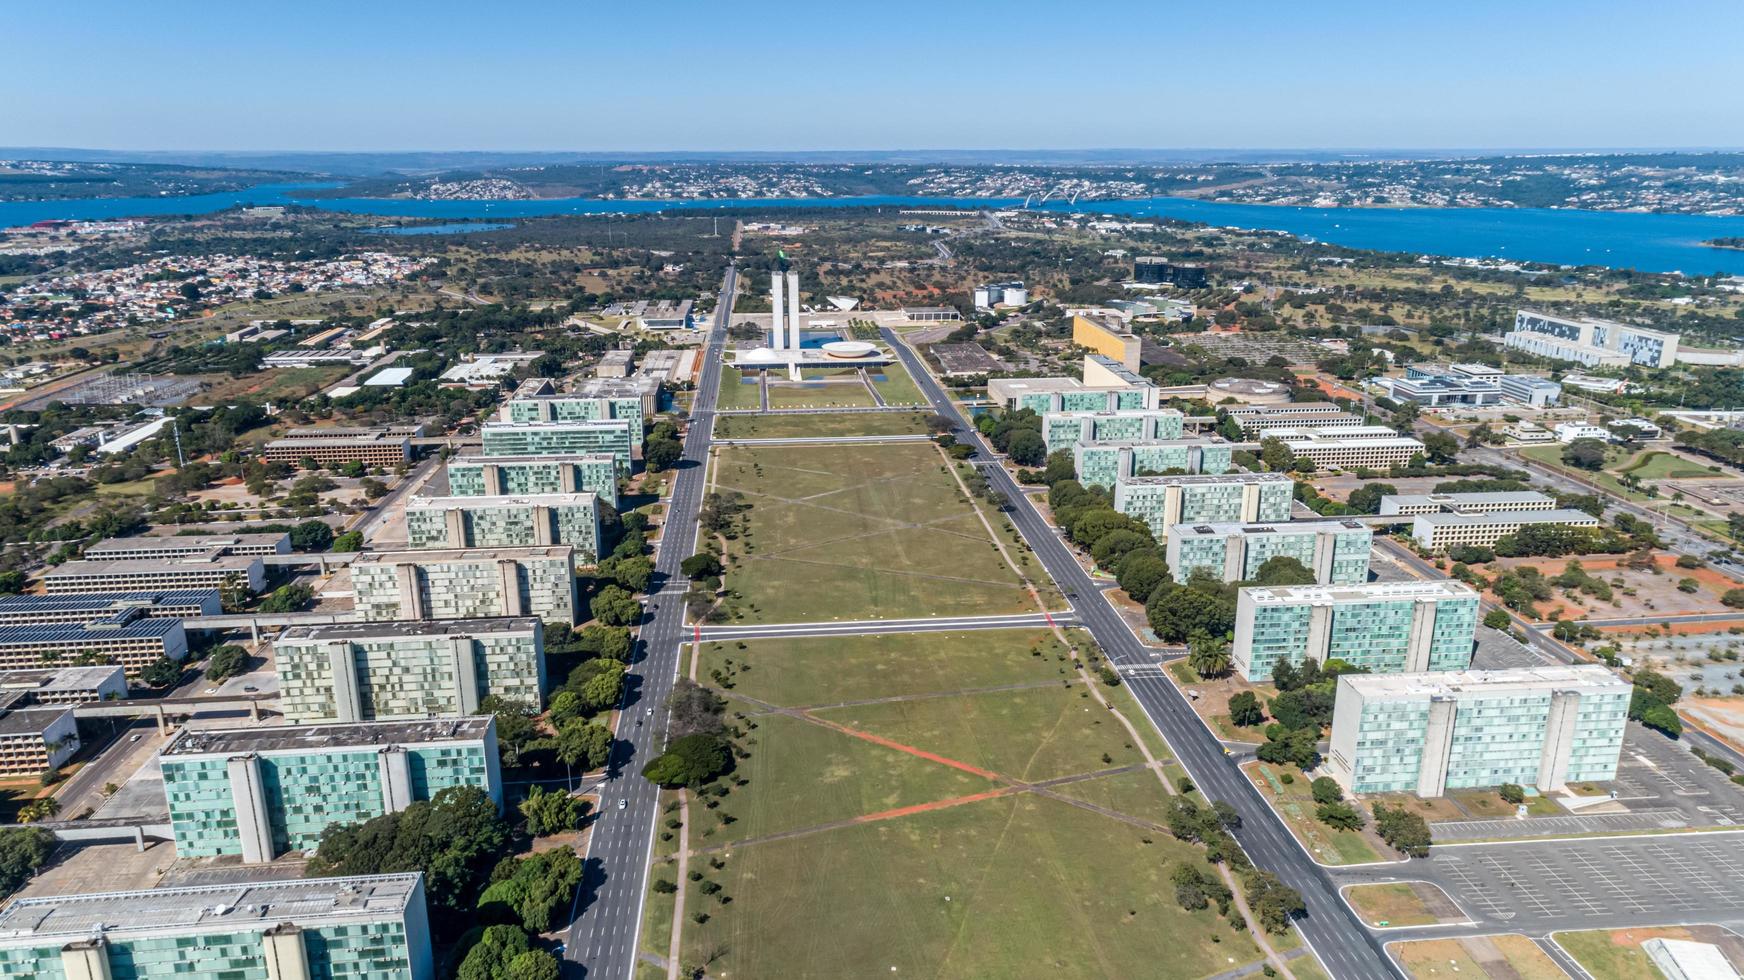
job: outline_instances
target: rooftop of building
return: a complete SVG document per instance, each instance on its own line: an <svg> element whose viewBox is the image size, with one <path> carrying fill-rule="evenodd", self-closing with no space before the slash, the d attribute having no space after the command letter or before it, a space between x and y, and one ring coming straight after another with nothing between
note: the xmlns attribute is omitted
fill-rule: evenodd
<svg viewBox="0 0 1744 980"><path fill-rule="evenodd" d="M120 665L102 665L31 668L0 671L0 690L34 692L73 691L95 690L122 675L123 669Z"/></svg>
<svg viewBox="0 0 1744 980"><path fill-rule="evenodd" d="M200 556L101 560L79 560L67 562L47 573L45 579L79 577L97 575L115 575L204 568L222 571L245 571L253 565L261 563L261 556L213 555L208 552Z"/></svg>
<svg viewBox="0 0 1744 980"><path fill-rule="evenodd" d="M182 624L180 619L144 617L133 610L125 610L118 614L100 618L87 623L49 623L0 625L0 646L21 644L64 643L70 644L120 638L131 639L163 638L181 630Z"/></svg>
<svg viewBox="0 0 1744 980"><path fill-rule="evenodd" d="M101 935L153 934L168 931L263 930L286 921L305 926L344 920L364 921L403 914L418 888L420 873L356 877L304 878L243 882L204 886L22 898L0 910L0 943L11 946L87 939Z"/></svg>
<svg viewBox="0 0 1744 980"><path fill-rule="evenodd" d="M995 387L1010 395L1030 394L1035 393L1045 394L1057 392L1104 391L1117 391L1132 387L1131 385L1086 385L1080 379L1062 376L1057 377L1023 378L989 378L990 388Z"/></svg>
<svg viewBox="0 0 1744 980"><path fill-rule="evenodd" d="M219 592L215 589L107 592L75 594L0 596L0 613L76 611L89 611L93 614L136 607L160 606L199 605L219 601Z"/></svg>
<svg viewBox="0 0 1744 980"><path fill-rule="evenodd" d="M1273 414L1299 415L1319 413L1330 415L1348 415L1345 409L1333 403L1308 402L1273 406L1251 405L1231 406L1227 408L1227 414L1237 417L1262 417Z"/></svg>
<svg viewBox="0 0 1744 980"><path fill-rule="evenodd" d="M1429 525L1456 526L1472 526L1515 523L1526 524L1572 524L1596 526L1600 521L1586 511L1565 508L1548 510L1499 511L1475 513L1436 512L1416 515L1414 519Z"/></svg>
<svg viewBox="0 0 1744 980"><path fill-rule="evenodd" d="M1588 324L1620 328L1636 333L1668 339L1680 337L1678 333L1657 330L1624 322L1593 317L1570 317L1529 309L1522 309L1518 312L1558 322L1580 324Z"/></svg>
<svg viewBox="0 0 1744 980"><path fill-rule="evenodd" d="M199 535L141 535L106 539L87 547L83 553L88 557L98 557L109 552L151 550L205 550L251 546L277 546L282 542L288 542L288 532L272 533L246 533Z"/></svg>
<svg viewBox="0 0 1744 980"><path fill-rule="evenodd" d="M1131 418L1165 416L1184 417L1184 413L1172 408L1157 408L1155 409L1132 409L1052 412L1044 413L1044 419L1065 418L1075 419L1092 418Z"/></svg>
<svg viewBox="0 0 1744 980"><path fill-rule="evenodd" d="M312 449L376 445L401 444L408 442L411 436L404 433L393 433L383 430L363 434L315 437L284 437L268 441L265 445L269 448L296 447Z"/></svg>
<svg viewBox="0 0 1744 980"><path fill-rule="evenodd" d="M1128 368L1122 363L1104 355L1092 353L1086 356L1086 360L1094 362L1100 367L1112 374L1130 386L1149 384L1148 380Z"/></svg>
<svg viewBox="0 0 1744 980"><path fill-rule="evenodd" d="M611 430L620 429L628 431L633 420L629 419L576 419L570 420L535 421L507 421L495 420L487 421L482 424L482 431L524 431L588 429Z"/></svg>
<svg viewBox="0 0 1744 980"><path fill-rule="evenodd" d="M360 553L353 561L353 567L374 564L437 564L449 562L481 562L503 560L533 560L555 558L573 558L573 548L569 546L528 546L522 547L451 549L429 549L369 552Z"/></svg>
<svg viewBox="0 0 1744 980"><path fill-rule="evenodd" d="M1360 585L1316 585L1243 588L1240 596L1259 604L1328 604L1413 599L1465 598L1477 599L1477 593L1465 584L1451 580L1427 580L1421 581L1379 582Z"/></svg>
<svg viewBox="0 0 1744 980"><path fill-rule="evenodd" d="M578 453L572 454L506 455L490 456L479 454L469 454L452 457L448 462L448 466L495 464L499 465L540 464L558 464L562 463L581 464L615 463L616 459L611 453Z"/></svg>
<svg viewBox="0 0 1744 980"><path fill-rule="evenodd" d="M1368 525L1360 521L1347 520L1312 520L1263 523L1223 522L1211 523L1178 524L1168 527L1169 536L1192 537L1220 537L1234 534L1251 535L1356 531L1371 531Z"/></svg>
<svg viewBox="0 0 1744 980"><path fill-rule="evenodd" d="M1199 447L1220 445L1225 446L1233 445L1218 437L1208 435L1196 437L1187 437L1176 439L1125 439L1086 441L1081 441L1075 444L1075 448L1086 450L1116 450L1126 448L1167 447L1176 446Z"/></svg>
<svg viewBox="0 0 1744 980"><path fill-rule="evenodd" d="M404 720L195 730L184 728L161 750L163 756L234 755L261 752L299 752L405 744L422 744L483 739L494 722L493 716L484 715Z"/></svg>
<svg viewBox="0 0 1744 980"><path fill-rule="evenodd" d="M1381 504L1451 506L1478 506L1492 504L1519 504L1552 502L1554 498L1536 491L1509 491L1505 492L1488 492L1401 494L1386 495L1381 498Z"/></svg>
<svg viewBox="0 0 1744 980"><path fill-rule="evenodd" d="M587 400L606 398L639 398L646 389L659 383L655 378L599 378L577 380L575 391L558 391L550 379L538 378L522 382L513 395L511 401L546 400L550 401Z"/></svg>
<svg viewBox="0 0 1744 980"><path fill-rule="evenodd" d="M584 491L543 494L414 497L406 505L407 511L441 510L455 509L480 510L503 508L558 507L597 507L597 493Z"/></svg>
<svg viewBox="0 0 1744 980"><path fill-rule="evenodd" d="M426 621L393 621L300 626L289 627L279 634L279 642L294 641L345 641L381 638L432 637L465 637L483 635L501 635L527 632L540 628L540 621L532 617L499 617L495 618ZM4 684L4 674L0 674L0 687Z"/></svg>
<svg viewBox="0 0 1744 980"><path fill-rule="evenodd" d="M1227 473L1223 474L1190 474L1159 476L1127 477L1120 480L1120 484L1147 486L1164 485L1200 485L1270 483L1294 483L1290 476L1280 473Z"/></svg>
<svg viewBox="0 0 1744 980"><path fill-rule="evenodd" d="M1548 665L1509 669L1452 671L1393 674L1346 674L1340 676L1340 685L1349 684L1366 698L1390 695L1416 697L1454 696L1479 690L1489 693L1550 688L1561 689L1576 687L1624 692L1631 689L1630 684L1602 665L1594 664Z"/></svg>
<svg viewBox="0 0 1744 980"><path fill-rule="evenodd" d="M381 434L413 437L422 435L424 427L420 424L404 424L400 425L366 426L319 426L295 427L288 430L279 438L283 439L308 439L348 437Z"/></svg>
<svg viewBox="0 0 1744 980"><path fill-rule="evenodd" d="M71 704L34 705L14 707L24 701L30 691L8 691L0 694L0 737L39 735L73 709Z"/></svg>

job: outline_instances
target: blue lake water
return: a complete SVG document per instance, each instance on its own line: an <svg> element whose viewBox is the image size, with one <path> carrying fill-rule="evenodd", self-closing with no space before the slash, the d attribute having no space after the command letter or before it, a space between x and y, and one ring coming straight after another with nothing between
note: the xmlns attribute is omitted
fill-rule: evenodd
<svg viewBox="0 0 1744 980"><path fill-rule="evenodd" d="M1223 226L1276 230L1352 247L1444 256L1511 259L1564 264L1595 264L1662 272L1744 274L1744 251L1715 249L1701 244L1704 239L1744 235L1744 218L1542 209L1339 209L1230 204L1173 198L1042 204L1036 210L1097 213L1140 218L1174 218ZM267 184L243 191L193 196L34 202L0 202L0 228L53 219L98 219L167 214L204 214L235 206L301 204L332 211L406 218L500 220L569 214L692 212L751 207L833 208L856 207L1012 207L1022 203L1015 199L970 199L882 196L824 199L752 199L696 201L608 201L588 199L513 201L436 201L298 197L298 193L335 184Z"/></svg>

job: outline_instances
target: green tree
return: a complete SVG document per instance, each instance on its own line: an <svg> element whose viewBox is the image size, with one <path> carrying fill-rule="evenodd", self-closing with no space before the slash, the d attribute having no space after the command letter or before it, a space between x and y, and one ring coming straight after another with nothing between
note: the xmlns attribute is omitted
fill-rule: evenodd
<svg viewBox="0 0 1744 980"><path fill-rule="evenodd" d="M171 686L179 680L183 670L181 662L162 655L139 672L139 679L148 686L159 688Z"/></svg>
<svg viewBox="0 0 1744 980"><path fill-rule="evenodd" d="M27 588L28 578L23 572L14 570L0 572L0 594L16 594L21 593Z"/></svg>
<svg viewBox="0 0 1744 980"><path fill-rule="evenodd" d="M214 650L207 660L206 676L209 681L217 682L241 674L245 671L248 660L248 653L243 647L231 644L226 644Z"/></svg>
<svg viewBox="0 0 1744 980"><path fill-rule="evenodd" d="M560 980L560 963L550 952L540 949L531 949L518 955L509 963L505 976L506 980Z"/></svg>
<svg viewBox="0 0 1744 980"><path fill-rule="evenodd" d="M1399 494L1396 486L1385 483L1365 483L1351 492L1347 504L1353 511L1371 514L1378 513L1381 497Z"/></svg>
<svg viewBox="0 0 1744 980"><path fill-rule="evenodd" d="M458 969L457 980L507 980L509 967L516 957L530 951L529 935L518 925L494 925L485 928L479 939L467 952Z"/></svg>
<svg viewBox="0 0 1744 980"><path fill-rule="evenodd" d="M1297 559L1286 555L1278 555L1268 559L1256 570L1253 582L1256 586L1275 587L1310 585L1316 584L1316 576Z"/></svg>
<svg viewBox="0 0 1744 980"><path fill-rule="evenodd" d="M697 788L730 770L733 756L727 742L718 736L706 734L694 734L677 739L668 745L664 753L649 762L643 769L642 776L668 789L682 786Z"/></svg>
<svg viewBox="0 0 1744 980"><path fill-rule="evenodd" d="M1524 802L1525 798L1524 788L1518 784L1512 783L1504 783L1498 789L1498 796L1505 802L1516 806Z"/></svg>
<svg viewBox="0 0 1744 980"><path fill-rule="evenodd" d="M1455 462L1460 448L1458 439L1453 435L1441 432L1429 432L1420 437L1429 462L1437 464L1447 464Z"/></svg>
<svg viewBox="0 0 1744 980"><path fill-rule="evenodd" d="M611 580L630 593L642 593L646 591L655 571L654 563L646 556L637 555L629 557L612 558L600 563L600 572L603 577Z"/></svg>
<svg viewBox="0 0 1744 980"><path fill-rule="evenodd" d="M585 722L578 719L567 722L559 728L557 754L559 759L569 765L579 766L588 771L602 767L607 762L613 741L613 732L603 725Z"/></svg>
<svg viewBox="0 0 1744 980"><path fill-rule="evenodd" d="M1266 716L1255 693L1251 691L1242 691L1232 696L1228 703L1232 723L1240 727L1251 727L1259 725L1265 721Z"/></svg>
<svg viewBox="0 0 1744 980"><path fill-rule="evenodd" d="M658 473L673 469L682 458L683 453L682 444L675 439L649 439L644 450L644 464L650 472Z"/></svg>
<svg viewBox="0 0 1744 980"><path fill-rule="evenodd" d="M10 894L19 888L45 866L58 843L53 834L40 828L0 828L0 898Z"/></svg>
<svg viewBox="0 0 1744 980"><path fill-rule="evenodd" d="M1261 439L1259 457L1266 470L1273 472L1286 472L1292 469L1296 462L1293 452L1283 440L1275 437L1269 437Z"/></svg>
<svg viewBox="0 0 1744 980"><path fill-rule="evenodd" d="M290 542L294 550L308 552L327 551L335 536L333 530L324 520L309 520L296 525L290 530Z"/></svg>
<svg viewBox="0 0 1744 980"><path fill-rule="evenodd" d="M630 593L619 587L607 585L594 597L591 605L593 613L603 624L610 626L630 626L636 624L641 619L641 606Z"/></svg>
<svg viewBox="0 0 1744 980"><path fill-rule="evenodd" d="M364 543L362 531L352 530L336 536L331 545L331 551L339 553L353 553L361 550Z"/></svg>
<svg viewBox="0 0 1744 980"><path fill-rule="evenodd" d="M1597 471L1602 468L1606 460L1607 444L1597 439L1583 438L1574 440L1564 447L1561 454L1562 461L1566 464L1578 468Z"/></svg>
<svg viewBox="0 0 1744 980"><path fill-rule="evenodd" d="M1316 809L1316 817L1319 821L1336 830L1359 830L1365 822L1361 812L1346 802L1335 801L1319 804Z"/></svg>
<svg viewBox="0 0 1744 980"><path fill-rule="evenodd" d="M528 833L536 837L566 832L576 828L585 812L587 806L583 800L562 791L546 791L535 784L518 808L525 820Z"/></svg>
<svg viewBox="0 0 1744 980"><path fill-rule="evenodd" d="M1431 841L1430 829L1422 816L1406 809L1403 805L1393 806L1377 801L1372 806L1377 832L1382 839L1395 849L1413 858L1421 858L1427 856Z"/></svg>
<svg viewBox="0 0 1744 980"><path fill-rule="evenodd" d="M1161 584L1170 580L1170 569L1155 548L1130 552L1121 560L1117 572L1117 579L1121 588L1133 600L1142 603L1149 599Z"/></svg>
<svg viewBox="0 0 1744 980"><path fill-rule="evenodd" d="M1288 931L1292 920L1306 912L1305 905L1299 893L1285 885L1273 874L1255 869L1247 873L1244 879L1244 897L1261 925L1268 933L1281 934Z"/></svg>
<svg viewBox="0 0 1744 980"><path fill-rule="evenodd" d="M1045 442L1040 432L1028 429L1024 429L1011 434L1006 451L1014 463L1024 466L1037 466L1043 463L1047 454Z"/></svg>
<svg viewBox="0 0 1744 980"><path fill-rule="evenodd" d="M1329 776L1322 776L1314 779L1310 785L1313 800L1318 804L1339 802L1343 800L1343 791L1339 784Z"/></svg>
<svg viewBox="0 0 1744 980"><path fill-rule="evenodd" d="M1483 625L1489 628L1503 630L1508 629L1512 621L1508 613L1501 609L1493 609L1486 613L1483 619Z"/></svg>
<svg viewBox="0 0 1744 980"><path fill-rule="evenodd" d="M1188 664L1201 677L1212 678L1224 676L1231 668L1231 658L1228 643L1221 637L1214 637L1202 632L1191 636L1189 641Z"/></svg>
<svg viewBox="0 0 1744 980"><path fill-rule="evenodd" d="M58 815L61 809L61 802L53 797L41 797L30 801L20 808L17 813L16 819L19 824L29 824L51 820Z"/></svg>
<svg viewBox="0 0 1744 980"><path fill-rule="evenodd" d="M715 555L705 552L692 555L681 562L681 572L689 579L693 581L722 576L724 570L719 558Z"/></svg>
<svg viewBox="0 0 1744 980"><path fill-rule="evenodd" d="M1217 636L1228 633L1234 626L1234 602L1189 587L1161 588L1148 599L1146 607L1147 621L1163 642L1180 643L1196 632Z"/></svg>
<svg viewBox="0 0 1744 980"><path fill-rule="evenodd" d="M432 799L412 802L403 810L356 823L334 825L327 829L305 871L307 877L349 876L424 871L428 900L437 908L462 911L510 840L510 830L490 796L477 786L456 786L439 790Z"/></svg>

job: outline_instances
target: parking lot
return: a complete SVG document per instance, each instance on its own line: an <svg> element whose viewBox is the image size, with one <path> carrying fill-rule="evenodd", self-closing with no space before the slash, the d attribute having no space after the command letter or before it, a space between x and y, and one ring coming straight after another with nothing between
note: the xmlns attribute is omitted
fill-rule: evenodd
<svg viewBox="0 0 1744 980"><path fill-rule="evenodd" d="M1744 877L1744 845L1736 831L1659 837L1597 839L1437 848L1423 863L1412 862L1415 875L1429 872L1474 918L1554 929L1599 927L1614 921L1620 924L1674 921L1744 921L1744 892L1736 886Z"/></svg>

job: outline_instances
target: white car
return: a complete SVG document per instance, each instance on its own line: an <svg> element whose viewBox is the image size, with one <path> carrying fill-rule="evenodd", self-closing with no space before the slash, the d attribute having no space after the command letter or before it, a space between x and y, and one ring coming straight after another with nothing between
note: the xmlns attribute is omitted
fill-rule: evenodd
<svg viewBox="0 0 1744 980"><path fill-rule="evenodd" d="M621 797L618 803L618 809L623 810L627 808L627 799Z"/></svg>

